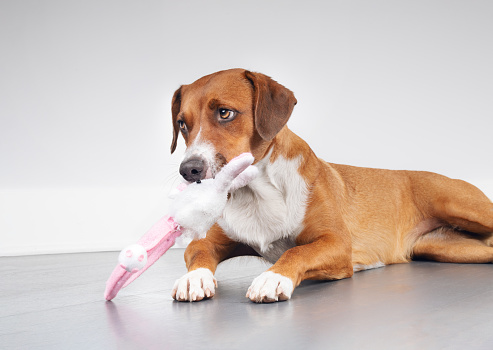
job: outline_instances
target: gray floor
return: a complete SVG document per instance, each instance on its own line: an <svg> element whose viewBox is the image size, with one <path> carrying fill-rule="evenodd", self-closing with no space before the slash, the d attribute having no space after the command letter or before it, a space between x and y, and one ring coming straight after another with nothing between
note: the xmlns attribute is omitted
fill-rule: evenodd
<svg viewBox="0 0 493 350"><path fill-rule="evenodd" d="M171 250L130 286L120 292L112 303L102 300L105 282L116 263L118 253L99 253L0 258L0 349L7 349L311 349L493 349L493 266L416 262L357 273L353 278L336 282L304 283L296 289L290 301L274 304L252 304L244 296L251 280L269 266L254 258L235 259L220 266L217 273L219 288L215 298L198 303L181 303L172 301L170 293L174 280L185 272L182 250Z"/></svg>

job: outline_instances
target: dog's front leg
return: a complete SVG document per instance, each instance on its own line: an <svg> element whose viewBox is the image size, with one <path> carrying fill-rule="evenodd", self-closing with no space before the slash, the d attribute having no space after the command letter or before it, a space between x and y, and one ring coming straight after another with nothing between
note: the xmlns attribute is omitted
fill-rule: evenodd
<svg viewBox="0 0 493 350"><path fill-rule="evenodd" d="M217 287L217 283L214 274L218 264L222 261L236 256L247 255L259 255L252 249L230 239L225 235L220 227L216 223L208 232L206 238L193 241L190 243L185 251L185 260L188 271L189 272L176 281L172 291L172 296L175 300L182 301L198 301L213 297Z"/></svg>
<svg viewBox="0 0 493 350"><path fill-rule="evenodd" d="M304 236L302 232L297 241L297 246L286 251L271 268L256 278L251 285L246 295L251 301L259 303L281 301L290 299L294 288L298 286L302 280L308 279L327 280L333 280L351 277L353 274L353 269L351 259L351 248L350 243L346 239L329 234L324 234L309 242L304 241Z"/></svg>

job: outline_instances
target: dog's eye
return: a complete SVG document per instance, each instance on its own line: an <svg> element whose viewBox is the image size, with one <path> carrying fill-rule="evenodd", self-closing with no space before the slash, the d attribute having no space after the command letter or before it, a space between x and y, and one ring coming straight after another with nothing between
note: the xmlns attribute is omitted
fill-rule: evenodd
<svg viewBox="0 0 493 350"><path fill-rule="evenodd" d="M179 127L182 131L186 131L187 128L185 122L182 120L178 120L177 122Z"/></svg>
<svg viewBox="0 0 493 350"><path fill-rule="evenodd" d="M219 115L221 119L226 120L234 118L235 114L237 114L233 111L228 109L219 109Z"/></svg>

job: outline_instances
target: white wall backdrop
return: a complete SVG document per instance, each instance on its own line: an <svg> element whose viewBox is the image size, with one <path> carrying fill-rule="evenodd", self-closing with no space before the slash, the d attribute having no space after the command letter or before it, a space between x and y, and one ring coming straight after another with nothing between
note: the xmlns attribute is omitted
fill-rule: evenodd
<svg viewBox="0 0 493 350"><path fill-rule="evenodd" d="M288 126L309 142L320 157L332 162L383 168L429 170L472 181L493 198L493 1L418 0L304 1L112 1L102 0L66 1L2 0L0 6L0 255L109 250L118 250L137 239L165 212L168 191L178 180L177 171L183 144L173 156L168 153L171 140L170 101L177 86L218 70L240 67L268 74L295 92L298 103Z"/></svg>

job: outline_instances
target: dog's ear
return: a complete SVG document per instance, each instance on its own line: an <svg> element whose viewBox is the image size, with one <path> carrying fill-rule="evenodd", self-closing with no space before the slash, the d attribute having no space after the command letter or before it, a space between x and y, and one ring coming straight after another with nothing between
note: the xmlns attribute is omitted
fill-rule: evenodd
<svg viewBox="0 0 493 350"><path fill-rule="evenodd" d="M181 107L181 94L182 86L175 91L175 92L172 99L172 112L173 134L173 138L170 150L172 154L175 151L177 144L179 129L177 122L177 117Z"/></svg>
<svg viewBox="0 0 493 350"><path fill-rule="evenodd" d="M259 73L253 73L249 71L245 71L246 78L252 83L254 91L254 118L256 130L263 139L269 141L273 139L280 130L284 127L288 120L297 101L292 92L266 75Z"/></svg>

